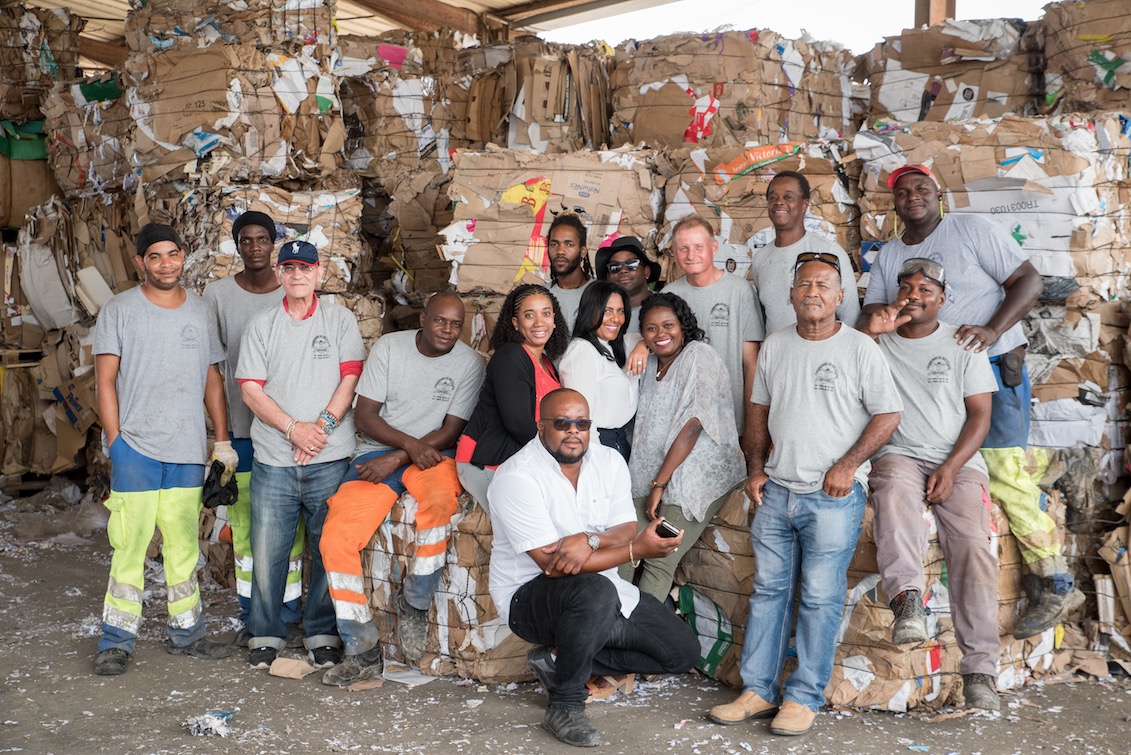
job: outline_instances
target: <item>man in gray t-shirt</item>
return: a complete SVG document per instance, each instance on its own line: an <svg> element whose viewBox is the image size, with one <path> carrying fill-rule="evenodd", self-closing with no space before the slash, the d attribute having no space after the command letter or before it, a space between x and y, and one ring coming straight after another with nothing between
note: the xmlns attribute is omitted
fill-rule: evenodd
<svg viewBox="0 0 1131 755"><path fill-rule="evenodd" d="M138 234L136 263L144 278L142 285L111 298L100 312L94 339L97 410L111 464L108 533L113 551L95 667L97 675L121 675L133 654L142 616L145 557L156 526L161 532L169 618L167 632L170 652L214 659L228 656L231 649L206 639L196 570L199 554L197 534L207 449L204 409L211 419L218 437L212 458L223 463L226 475L235 472L237 456L227 438L227 423L221 377L215 365L223 358L218 343L210 335L206 307L199 297L179 285L185 256L181 239L170 226L147 224Z"/></svg>
<svg viewBox="0 0 1131 755"><path fill-rule="evenodd" d="M710 717L718 723L733 723L770 714L781 705L769 729L779 735L803 734L812 726L831 673L837 632L847 592L846 572L860 532L866 497L861 475L869 458L887 441L898 424L902 405L879 349L872 340L835 319L843 297L838 259L830 253L800 254L790 294L798 323L768 336L759 356L752 398L753 444L749 452L746 491L758 508L750 531L757 565L741 662L744 691L735 702L711 709ZM782 691L781 681L795 601L800 593L796 635L798 666Z"/></svg>
<svg viewBox="0 0 1131 755"><path fill-rule="evenodd" d="M342 664L323 675L325 684L344 687L363 679L380 677L383 664L379 638L364 591L360 553L402 494L408 491L416 501L415 546L398 605L398 643L407 660L418 660L424 652L428 610L441 577L451 525L461 491L454 459L455 445L476 403L485 372L481 356L460 341L465 311L462 301L454 294L442 293L431 296L421 316L421 329L383 335L372 348L360 381L354 419L364 436L346 478L331 499L322 541L322 551L346 656Z"/></svg>
<svg viewBox="0 0 1131 755"><path fill-rule="evenodd" d="M991 424L980 451L988 466L990 495L1003 507L1029 573L1025 578L1030 604L1014 626L1014 636L1020 640L1048 630L1083 602L1083 594L1076 588L1063 555L1061 539L1053 520L1040 506L1042 492L1030 473L1026 450L1029 435L1031 390L1024 358L1026 342L1019 323L1037 301L1044 286L1041 277L1006 231L982 217L964 214L941 215L941 190L927 166L907 165L894 170L887 180L904 233L884 246L872 268L859 327L871 335L886 331L903 306L898 300L897 274L906 260L913 257L931 260L954 272L947 284L947 300L938 319L959 327L954 338L968 349L988 352L999 390L993 394Z"/></svg>
<svg viewBox="0 0 1131 755"><path fill-rule="evenodd" d="M552 280L550 290L557 300L568 328L571 332L579 309L581 296L594 278L587 250L587 230L578 215L565 213L555 217L547 236L547 252L550 262Z"/></svg>
<svg viewBox="0 0 1131 755"><path fill-rule="evenodd" d="M997 619L997 560L990 544L992 536L986 503L988 480L979 449L989 428L992 398L997 385L986 354L965 349L954 337L957 327L938 322L938 314L946 298L945 269L930 260L911 258L899 272L898 300L907 302L890 332L879 335L878 343L887 360L905 407L899 428L874 459L871 478L875 539L883 589L895 616L892 644L918 644L930 639L924 605L933 598L925 583L923 561L929 533L925 508L929 508L936 521L949 575L947 586L958 644L962 654L961 669L966 707L999 710L1001 705L993 686L1000 649Z"/></svg>
<svg viewBox="0 0 1131 755"><path fill-rule="evenodd" d="M279 611L284 598L289 558L300 518L304 521L311 554L309 585L303 613L304 642L316 667L326 668L338 662L340 645L319 543L329 499L346 473L355 444L351 406L365 354L356 319L349 310L330 302L320 302L315 292L323 271L316 248L308 242L286 242L279 251L275 270L286 296L276 306L255 317L243 338L236 374L246 403L255 415L251 430L255 450L251 478L251 548L255 561L248 629L251 667L268 668L287 641L288 631Z"/></svg>
<svg viewBox="0 0 1131 755"><path fill-rule="evenodd" d="M236 478L239 490L237 500L225 509L231 530L240 618L244 626L237 635L235 645L246 645L251 592L253 561L250 543L250 521L251 511L250 480L254 451L251 436L252 412L244 402L236 374L242 337L248 323L260 313L277 306L282 297L274 270L274 244L277 232L274 221L265 213L250 211L242 214L233 222L232 235L243 264L240 272L213 282L205 287L203 297L208 307L213 335L218 338L226 356L220 367L223 375L232 444L239 456ZM291 550L287 583L281 615L288 628L288 645L300 647L302 636L298 624L301 620L302 566L305 538L301 523Z"/></svg>
<svg viewBox="0 0 1131 755"><path fill-rule="evenodd" d="M731 390L737 426L743 450L748 452L750 440L747 424L750 409L749 398L753 383L759 344L764 340L765 330L756 291L745 281L713 266L718 244L707 221L695 214L681 219L673 229L672 247L675 258L685 275L664 287L664 292L676 294L686 301L694 313L699 325L707 334L707 341L725 363L731 380Z"/></svg>

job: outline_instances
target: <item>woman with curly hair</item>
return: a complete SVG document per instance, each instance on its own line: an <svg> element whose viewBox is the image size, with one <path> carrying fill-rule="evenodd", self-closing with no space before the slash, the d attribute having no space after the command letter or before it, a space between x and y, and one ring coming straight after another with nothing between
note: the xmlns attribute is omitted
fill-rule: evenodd
<svg viewBox="0 0 1131 755"><path fill-rule="evenodd" d="M580 392L588 402L590 418L596 426L601 443L618 451L627 461L629 457L628 425L636 413L638 388L638 379L625 373L625 335L629 327L631 315L628 293L620 286L608 280L597 280L588 286L581 298L577 317L573 327L573 337L559 365L562 386Z"/></svg>
<svg viewBox="0 0 1131 755"><path fill-rule="evenodd" d="M511 456L536 435L539 403L547 393L562 386L553 362L562 356L568 344L569 332L557 301L544 286L524 283L512 290L504 301L490 340L493 354L488 363L478 402L457 445L456 456L458 474L463 487L487 510L487 489L496 467Z"/></svg>
<svg viewBox="0 0 1131 755"><path fill-rule="evenodd" d="M669 593L679 561L693 545L731 491L745 481L745 467L732 407L729 374L721 358L704 341L705 336L688 304L675 294L661 293L649 295L641 305L641 333L650 354L641 383L630 464L632 490L642 527L661 516L685 533L680 547L664 559L644 561L640 568L638 588L663 602ZM633 579L634 565L621 566L621 577Z"/></svg>

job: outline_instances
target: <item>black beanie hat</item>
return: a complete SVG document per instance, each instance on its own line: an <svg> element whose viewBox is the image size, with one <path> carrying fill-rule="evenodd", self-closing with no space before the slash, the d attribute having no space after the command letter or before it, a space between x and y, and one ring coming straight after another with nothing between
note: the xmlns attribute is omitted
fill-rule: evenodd
<svg viewBox="0 0 1131 755"><path fill-rule="evenodd" d="M175 243L179 249L183 249L183 243L175 230L170 226L162 224L148 223L140 229L136 242L137 256L143 256L147 249L154 244L163 241L170 241Z"/></svg>
<svg viewBox="0 0 1131 755"><path fill-rule="evenodd" d="M233 223L232 230L232 237L234 242L239 243L239 234L240 230L249 225L257 225L263 227L267 232L272 242L276 241L276 229L274 220L266 214L258 211L248 211L239 216Z"/></svg>

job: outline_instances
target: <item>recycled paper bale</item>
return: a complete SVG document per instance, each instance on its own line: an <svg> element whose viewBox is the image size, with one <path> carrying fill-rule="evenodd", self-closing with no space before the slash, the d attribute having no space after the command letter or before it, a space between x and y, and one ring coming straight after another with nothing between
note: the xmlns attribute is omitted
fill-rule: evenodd
<svg viewBox="0 0 1131 755"><path fill-rule="evenodd" d="M114 191L132 192L136 187L136 174L129 162L127 145L133 123L117 74L110 72L99 77L55 84L45 98L43 106L48 136L47 146L56 181L67 197L100 196L107 200Z"/></svg>
<svg viewBox="0 0 1131 755"><path fill-rule="evenodd" d="M651 169L653 152L627 149L608 151L583 151L562 155L544 155L500 149L458 153L449 193L455 204L454 222L443 229L442 255L454 265L453 278L460 293L506 293L521 282L549 284L550 276L545 237L554 216L564 212L578 213L587 228L590 254L594 254L601 241L616 233L640 237L648 251L657 248L656 220L662 196Z"/></svg>
<svg viewBox="0 0 1131 755"><path fill-rule="evenodd" d="M19 125L6 121L0 122L0 227L22 227L25 223L25 217L34 207L48 200L59 191L47 159L47 142L44 131L44 121L38 120Z"/></svg>
<svg viewBox="0 0 1131 755"><path fill-rule="evenodd" d="M390 212L396 223L391 230L391 257L398 269L398 274L394 275L394 286L399 292L424 294L448 289L451 276L451 264L440 254L439 247L443 240L440 234L453 220L453 204L449 196L452 175L443 172L424 171L404 176L392 187Z"/></svg>
<svg viewBox="0 0 1131 755"><path fill-rule="evenodd" d="M56 457L56 438L47 425L46 416L54 417L54 402L40 398L32 371L25 367L0 367L0 420L3 424L4 447L0 455L0 475L20 475L25 473L46 474L50 472Z"/></svg>
<svg viewBox="0 0 1131 755"><path fill-rule="evenodd" d="M1099 113L1088 116L1062 116L1026 118L1012 116L953 124L880 121L854 137L854 153L863 160L861 211L861 232L864 243L888 241L896 233L896 219L886 177L903 164L927 163L943 189L944 212L979 214L1008 231L1043 276L1071 278L1103 300L1110 300L1127 287L1129 268L1126 249L1131 243L1126 185L1128 158L1131 153L1128 125L1119 113ZM865 254L865 270L871 263L870 254Z"/></svg>
<svg viewBox="0 0 1131 755"><path fill-rule="evenodd" d="M433 600L424 652L418 667L425 674L459 676L493 684L533 679L525 661L525 654L532 646L513 635L498 615L489 592L489 561L492 543L490 520L483 508L475 506L469 510L460 510L453 519L443 578ZM396 637L396 598L413 553L416 501L406 493L395 506L364 553L363 564L365 586L386 657L402 659Z"/></svg>
<svg viewBox="0 0 1131 755"><path fill-rule="evenodd" d="M660 247L667 249L671 242L671 229L678 220L688 214L697 213L709 220L718 232L719 249L716 255L715 266L747 278L753 251L773 241L774 233L768 214L765 196L769 182L783 170L798 171L807 177L812 191L806 225L809 231L832 239L851 254L860 247L856 179L858 165L843 161L847 145L833 142L790 142L758 147L718 147L703 149L661 151L656 157L656 172L662 177L665 193L665 207ZM670 256L665 255L666 281L681 274Z"/></svg>
<svg viewBox="0 0 1131 755"><path fill-rule="evenodd" d="M870 86L871 96L869 117L913 121L959 121L977 117L996 117L1009 113L1020 115L1035 115L1039 90L1039 63L1037 54L1026 49L1021 40L1027 25L1018 19L965 20L947 19L926 29L905 29L900 35L887 37L864 56L863 64Z"/></svg>
<svg viewBox="0 0 1131 755"><path fill-rule="evenodd" d="M43 96L55 82L73 77L79 61L79 34L86 23L80 16L69 14L65 8L46 9L29 7L18 3L5 3L0 8L0 120L12 120L18 123L41 119L40 104Z"/></svg>
<svg viewBox="0 0 1131 755"><path fill-rule="evenodd" d="M126 14L125 37L131 50L143 52L158 52L178 48L199 48L219 44L244 44L265 47L295 48L312 45L332 46L335 36L333 18L336 0L203 0L131 0L131 10Z"/></svg>
<svg viewBox="0 0 1131 755"><path fill-rule="evenodd" d="M855 130L851 100L855 57L837 43L815 41L807 37L792 41L769 29L698 34L681 34L640 41L630 40L618 47L612 82L613 117L612 145L643 144L653 148L690 146L713 147L850 137Z"/></svg>
<svg viewBox="0 0 1131 755"><path fill-rule="evenodd" d="M335 302L349 309L356 316L363 343L367 354L375 342L382 334L383 321L386 314L386 302L380 294L374 293L359 294L354 292L343 294L326 294L321 297L323 300Z"/></svg>
<svg viewBox="0 0 1131 755"><path fill-rule="evenodd" d="M1045 105L1059 113L1126 108L1131 97L1131 15L1124 0L1089 0L1085 2L1070 1L1050 3L1044 7L1043 27L1045 66Z"/></svg>
<svg viewBox="0 0 1131 755"><path fill-rule="evenodd" d="M186 178L215 185L228 181L252 182L267 179L309 179L330 176L341 166L346 135L337 98L337 81L327 60L319 61L303 50L292 54L276 50L263 52L253 46L230 44L197 49L175 49L155 54L135 53L126 61L124 79L135 125L130 146L130 163L141 168L142 183Z"/></svg>

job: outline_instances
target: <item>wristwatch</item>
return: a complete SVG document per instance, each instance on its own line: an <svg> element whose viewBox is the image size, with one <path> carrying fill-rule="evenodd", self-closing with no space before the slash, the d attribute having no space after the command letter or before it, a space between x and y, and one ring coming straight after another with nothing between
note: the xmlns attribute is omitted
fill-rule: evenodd
<svg viewBox="0 0 1131 755"><path fill-rule="evenodd" d="M585 533L587 537L587 541L589 546L593 551L597 551L600 547L600 540L597 534L593 533Z"/></svg>
<svg viewBox="0 0 1131 755"><path fill-rule="evenodd" d="M319 421L323 424L318 424L318 426L327 437L329 436L337 429L336 426L320 418L316 423L316 425Z"/></svg>

